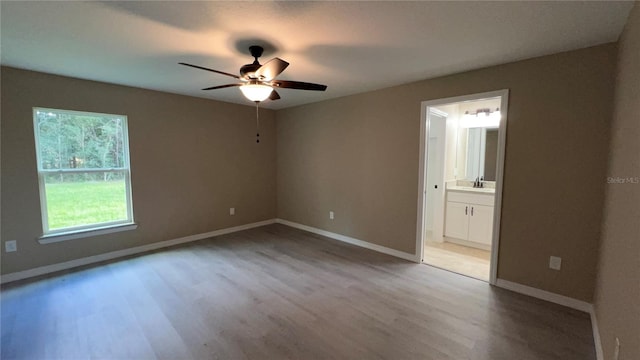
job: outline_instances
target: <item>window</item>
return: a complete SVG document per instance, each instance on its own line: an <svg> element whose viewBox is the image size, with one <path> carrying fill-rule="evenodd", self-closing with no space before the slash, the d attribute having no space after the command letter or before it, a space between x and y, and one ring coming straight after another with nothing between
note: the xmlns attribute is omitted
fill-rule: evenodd
<svg viewBox="0 0 640 360"><path fill-rule="evenodd" d="M127 116L38 108L33 108L33 116L44 236L93 230L133 223L127 125Z"/></svg>

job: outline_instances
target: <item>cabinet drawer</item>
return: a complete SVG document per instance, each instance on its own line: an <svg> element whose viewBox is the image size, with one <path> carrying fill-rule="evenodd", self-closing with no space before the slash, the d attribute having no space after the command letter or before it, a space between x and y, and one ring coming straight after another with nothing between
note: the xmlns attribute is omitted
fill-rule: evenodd
<svg viewBox="0 0 640 360"><path fill-rule="evenodd" d="M454 191L447 191L447 201L453 202L473 204L489 206L494 206L494 195L490 194L479 194L462 192Z"/></svg>

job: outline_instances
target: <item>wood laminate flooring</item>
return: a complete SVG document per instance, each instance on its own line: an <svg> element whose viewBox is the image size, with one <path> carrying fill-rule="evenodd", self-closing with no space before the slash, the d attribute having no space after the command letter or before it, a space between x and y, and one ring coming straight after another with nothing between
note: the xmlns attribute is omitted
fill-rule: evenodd
<svg viewBox="0 0 640 360"><path fill-rule="evenodd" d="M1 311L1 359L428 359L490 359L495 360L596 359L588 314L493 287L483 282L431 267L412 263L277 224L191 243L138 256L2 286Z"/></svg>

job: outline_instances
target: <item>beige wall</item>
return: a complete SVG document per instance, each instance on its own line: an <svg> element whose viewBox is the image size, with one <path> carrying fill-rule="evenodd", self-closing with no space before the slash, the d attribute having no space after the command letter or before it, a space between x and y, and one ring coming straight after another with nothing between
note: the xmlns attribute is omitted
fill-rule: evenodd
<svg viewBox="0 0 640 360"><path fill-rule="evenodd" d="M606 185L606 196L595 304L596 311L605 359L612 359L615 346L615 338L619 337L621 344L619 359L640 359L640 183L613 183ZM619 43L615 104L607 177L630 178L634 181L640 181L640 5L636 3Z"/></svg>
<svg viewBox="0 0 640 360"><path fill-rule="evenodd" d="M499 271L499 278L587 301L592 301L603 200L609 123L611 115L616 48L614 43L591 48L532 59L283 110L277 111L278 155L278 217L356 238L409 253L415 253L418 188L418 162L421 101L510 88ZM548 265L550 255L563 257L562 271L549 270ZM335 211L335 220L328 220L329 210Z"/></svg>
<svg viewBox="0 0 640 360"><path fill-rule="evenodd" d="M2 240L18 239L18 253L2 253L3 274L121 249L271 218L277 215L281 218L336 232L409 253L415 253L420 105L421 101L507 88L511 89L507 143L499 270L500 278L584 300L592 300L606 168L606 153L616 47L611 44L533 59L278 111L277 184L276 193L276 128L274 111L262 110L263 141L258 147L254 142L254 113L251 107L6 68L2 68ZM135 217L140 227L134 231L45 245L36 243L41 227L31 112L33 106L127 114L129 123ZM557 272L547 269L549 254L563 257L563 271ZM229 206L238 209L235 218L228 215ZM329 210L336 212L335 221L328 220Z"/></svg>
<svg viewBox="0 0 640 360"><path fill-rule="evenodd" d="M276 210L275 186L276 146L274 112L261 109L262 140L258 146L255 142L255 108L134 88L87 81L2 67L1 131L2 241L17 239L18 253L2 253L2 269L3 274L145 244L273 218ZM36 240L42 232L34 142L32 106L128 115L134 213L139 229L114 234L41 245ZM229 207L236 207L236 216L229 216Z"/></svg>

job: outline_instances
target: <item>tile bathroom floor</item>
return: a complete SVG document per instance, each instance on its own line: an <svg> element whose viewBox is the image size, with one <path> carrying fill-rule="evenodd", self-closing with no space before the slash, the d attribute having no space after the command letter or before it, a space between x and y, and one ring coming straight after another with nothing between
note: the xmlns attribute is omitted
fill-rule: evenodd
<svg viewBox="0 0 640 360"><path fill-rule="evenodd" d="M445 242L441 243L427 240L424 247L423 262L429 265L488 282L490 277L490 251L483 250L447 242L445 237Z"/></svg>

